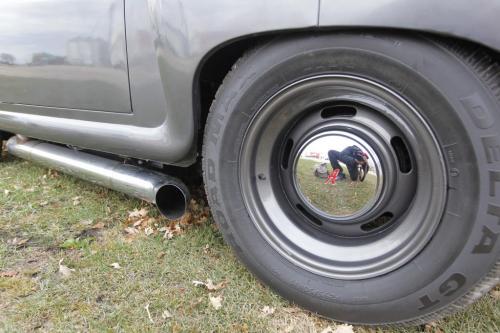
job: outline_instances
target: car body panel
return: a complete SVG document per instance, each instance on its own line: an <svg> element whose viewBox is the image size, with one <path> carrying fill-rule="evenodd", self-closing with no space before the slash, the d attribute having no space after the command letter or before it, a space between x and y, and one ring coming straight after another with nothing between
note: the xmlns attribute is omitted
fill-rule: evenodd
<svg viewBox="0 0 500 333"><path fill-rule="evenodd" d="M131 112L127 64L123 0L17 0L0 2L0 101L27 105L116 112Z"/></svg>
<svg viewBox="0 0 500 333"><path fill-rule="evenodd" d="M87 112L75 109L44 108L42 113L39 107L19 105L0 105L0 129L41 139L127 156L177 165L190 165L196 160L196 153L194 149L197 127L193 110L193 86L197 69L204 56L217 46L240 36L271 31L314 27L317 23L318 0L295 0L293 6L286 0L245 0L241 1L225 0L204 1L158 0L125 1L127 46L131 87L132 114L101 112Z"/></svg>
<svg viewBox="0 0 500 333"><path fill-rule="evenodd" d="M421 31L428 31L470 39L500 50L500 45L496 31L491 28L499 25L496 19L500 14L499 5L492 0L483 0L469 4L463 0L446 0L435 4L429 1L391 0L352 2L340 0L295 0L215 0L211 1L191 0L127 0L125 4L125 20L132 113L59 107L26 105L17 103L0 104L0 129L37 138L125 156L183 166L193 164L197 155L198 116L195 101L197 97L198 75L204 60L220 48L236 40L270 33L274 34L352 28L400 28ZM474 18L475 27L464 24L464 12ZM95 0L84 2L89 6L93 6ZM484 7L490 8L491 12L486 14ZM440 9L433 14L432 6ZM484 22L478 19L482 14L485 18ZM444 15L448 7L450 15Z"/></svg>
<svg viewBox="0 0 500 333"><path fill-rule="evenodd" d="M444 35L453 36L477 42L500 51L500 35L498 31L500 27L500 1L490 0L443 0L439 1L433 0L379 0L375 1L369 0L354 1L346 0L322 0L319 18L319 25L326 27L357 27L407 29L417 31L434 32Z"/></svg>

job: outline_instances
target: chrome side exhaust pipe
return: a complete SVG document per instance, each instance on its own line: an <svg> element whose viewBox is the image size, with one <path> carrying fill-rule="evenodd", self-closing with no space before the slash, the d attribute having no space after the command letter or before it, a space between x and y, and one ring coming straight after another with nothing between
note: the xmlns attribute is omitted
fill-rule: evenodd
<svg viewBox="0 0 500 333"><path fill-rule="evenodd" d="M20 136L14 136L7 141L7 151L14 156L43 165L101 186L106 187L155 204L163 215L170 219L178 219L185 213L190 199L189 191L183 182L173 177L158 172L108 159L98 156L41 141L28 139Z"/></svg>

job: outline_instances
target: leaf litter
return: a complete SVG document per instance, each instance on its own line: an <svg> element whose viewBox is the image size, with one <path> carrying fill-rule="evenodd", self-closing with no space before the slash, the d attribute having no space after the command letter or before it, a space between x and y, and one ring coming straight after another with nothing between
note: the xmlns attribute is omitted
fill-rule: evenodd
<svg viewBox="0 0 500 333"><path fill-rule="evenodd" d="M17 248L25 247L27 243L29 240L29 238L25 239L16 237L12 239L7 241L7 244L11 246L13 246Z"/></svg>
<svg viewBox="0 0 500 333"><path fill-rule="evenodd" d="M149 236L162 235L164 240L169 240L184 233L188 229L194 226L205 224L208 220L210 215L210 211L203 199L196 200L192 199L190 202L187 212L179 219L175 220L169 220L162 216L156 217L151 216L149 207L144 207L128 212L128 216L125 222L124 234L130 242L136 237L142 234L148 237Z"/></svg>
<svg viewBox="0 0 500 333"><path fill-rule="evenodd" d="M261 311L261 317L266 317L272 315L277 310L273 307L268 306L264 306Z"/></svg>
<svg viewBox="0 0 500 333"><path fill-rule="evenodd" d="M218 309L222 308L222 304L223 296L221 295L217 296L213 296L209 295L209 299L210 303L215 310L220 310Z"/></svg>
<svg viewBox="0 0 500 333"><path fill-rule="evenodd" d="M63 258L59 260L59 269L58 271L62 278L69 278L75 270L75 269L70 268L62 264L64 258Z"/></svg>
<svg viewBox="0 0 500 333"><path fill-rule="evenodd" d="M119 263L115 262L109 265L111 266L111 267L115 269L120 269L122 268Z"/></svg>

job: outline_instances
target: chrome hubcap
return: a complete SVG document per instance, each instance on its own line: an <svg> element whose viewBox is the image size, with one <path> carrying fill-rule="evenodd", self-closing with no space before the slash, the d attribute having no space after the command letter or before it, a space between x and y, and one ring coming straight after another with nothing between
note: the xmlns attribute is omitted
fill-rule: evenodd
<svg viewBox="0 0 500 333"><path fill-rule="evenodd" d="M296 156L293 171L295 189L305 204L317 214L329 218L347 221L360 217L370 212L378 202L382 191L384 178L380 160L372 147L360 137L349 132L341 131L329 131L317 135L308 140L299 150ZM363 153L359 157L355 155L356 146Z"/></svg>

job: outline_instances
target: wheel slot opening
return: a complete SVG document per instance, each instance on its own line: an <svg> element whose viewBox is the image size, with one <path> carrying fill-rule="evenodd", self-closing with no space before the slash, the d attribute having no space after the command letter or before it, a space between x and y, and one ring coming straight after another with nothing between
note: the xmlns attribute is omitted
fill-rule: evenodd
<svg viewBox="0 0 500 333"><path fill-rule="evenodd" d="M288 169L290 154L294 144L294 142L292 139L288 139L285 146L283 153L282 162L282 168L284 169Z"/></svg>
<svg viewBox="0 0 500 333"><path fill-rule="evenodd" d="M397 158L400 171L403 173L409 173L412 169L412 164L408 148L402 138L398 137L393 137L391 140L391 144L393 148Z"/></svg>
<svg viewBox="0 0 500 333"><path fill-rule="evenodd" d="M336 117L351 117L355 116L357 111L355 107L346 105L336 105L334 106L329 106L322 109L321 113L321 117L325 119L327 118Z"/></svg>
<svg viewBox="0 0 500 333"><path fill-rule="evenodd" d="M386 225L391 221L394 216L393 214L389 212L385 212L385 213L381 215L372 221L364 224L360 227L363 231L368 232L378 229L385 225Z"/></svg>
<svg viewBox="0 0 500 333"><path fill-rule="evenodd" d="M297 209L307 218L317 225L321 226L322 224L322 223L319 219L314 216L309 212L300 204L296 204Z"/></svg>

